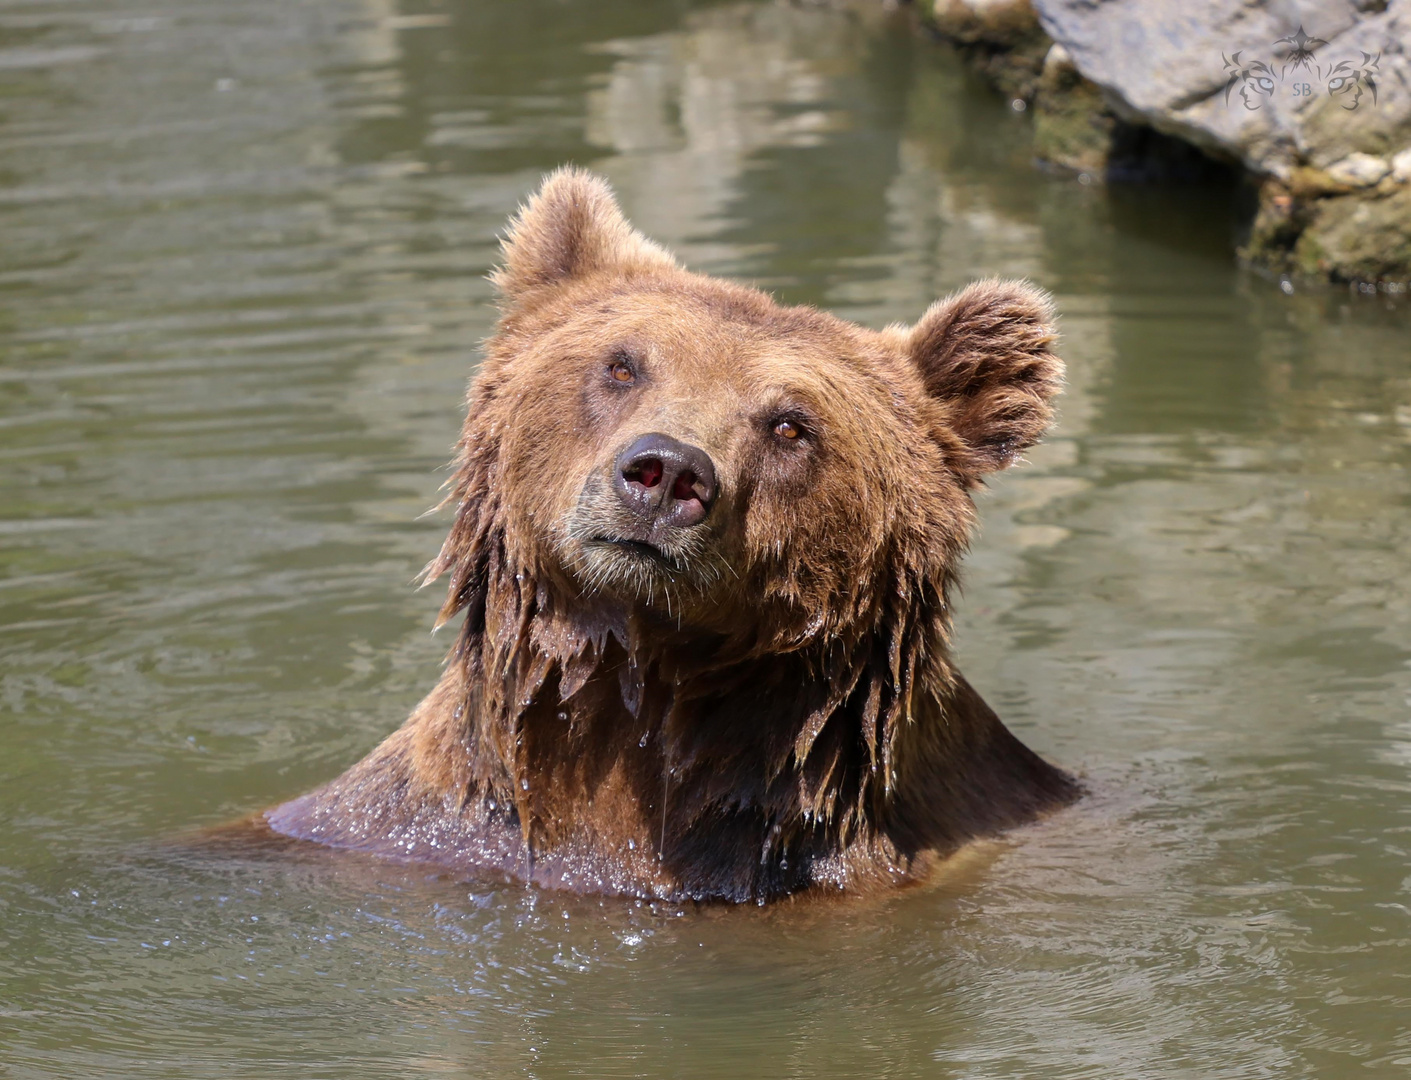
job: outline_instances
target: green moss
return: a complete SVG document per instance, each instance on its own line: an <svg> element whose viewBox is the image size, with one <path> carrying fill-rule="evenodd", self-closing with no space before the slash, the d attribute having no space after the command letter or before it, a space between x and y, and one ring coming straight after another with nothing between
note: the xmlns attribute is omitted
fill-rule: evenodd
<svg viewBox="0 0 1411 1080"><path fill-rule="evenodd" d="M1041 159L1073 169L1101 176L1105 171L1112 152L1117 120L1107 108L1099 88L1084 78L1069 65L1051 65L1046 66L1035 101L1035 149Z"/></svg>
<svg viewBox="0 0 1411 1080"><path fill-rule="evenodd" d="M1246 243L1239 251L1240 258L1249 263L1267 267L1278 272L1293 270L1292 252L1307 224L1307 204L1299 202L1286 187L1276 181L1268 181L1261 187L1258 209Z"/></svg>

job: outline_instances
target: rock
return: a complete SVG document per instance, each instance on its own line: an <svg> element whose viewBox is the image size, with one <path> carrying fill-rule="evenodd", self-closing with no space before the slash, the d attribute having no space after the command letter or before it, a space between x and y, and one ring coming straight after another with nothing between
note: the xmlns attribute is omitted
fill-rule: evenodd
<svg viewBox="0 0 1411 1080"><path fill-rule="evenodd" d="M935 24L947 37L967 44L981 42L1011 47L1021 44L1039 30L1039 23L1029 0L936 0L932 13Z"/></svg>
<svg viewBox="0 0 1411 1080"><path fill-rule="evenodd" d="M1364 282L1404 279L1411 264L1411 187L1403 186L1389 196L1369 199L1345 198L1323 200L1313 205L1311 219L1296 241L1293 251L1293 268L1307 276L1325 277L1335 281Z"/></svg>
<svg viewBox="0 0 1411 1080"><path fill-rule="evenodd" d="M1199 5L1180 0L934 0L936 29L960 43L1005 92L1033 101L1038 155L1092 178L1199 176L1188 147L1243 167L1260 186L1259 208L1243 256L1263 265L1340 280L1362 280L1364 274L1411 279L1411 253L1402 241L1411 222L1396 186L1411 183L1411 0L1211 0ZM1354 235L1362 227L1376 230L1377 236Z"/></svg>
<svg viewBox="0 0 1411 1080"><path fill-rule="evenodd" d="M1265 184L1260 191L1259 206L1246 243L1239 251L1240 256L1247 261L1265 266L1279 273L1291 273L1295 271L1293 263L1293 250L1308 224L1308 202L1297 198L1289 188L1276 180Z"/></svg>
<svg viewBox="0 0 1411 1080"><path fill-rule="evenodd" d="M1080 74L1062 45L1054 43L1048 51L1042 68L1035 100L1035 151L1041 159L1093 176L1102 176L1106 171L1113 149L1116 120L1104 103L1101 90Z"/></svg>
<svg viewBox="0 0 1411 1080"><path fill-rule="evenodd" d="M953 42L1006 96L1027 102L1033 98L1044 59L1051 44L1040 26L1030 0L935 0L930 13L930 21L936 31Z"/></svg>
<svg viewBox="0 0 1411 1080"><path fill-rule="evenodd" d="M1051 38L1064 46L1083 75L1109 92L1118 112L1205 147L1233 155L1257 174L1286 177L1297 163L1324 167L1354 152L1381 153L1411 145L1411 64L1402 45L1411 38L1405 0L1366 14L1346 0L1308 0L1294 13L1287 4L1253 5L1241 0L1215 0L1199 5L1169 0L1034 0L1039 21ZM1325 75L1340 60L1363 65L1362 55L1379 56L1376 103L1367 90L1354 110L1327 89ZM1270 65L1275 92L1241 99L1242 81L1231 87L1227 62L1239 54L1238 67L1257 60ZM1316 47L1309 68L1296 67L1286 46L1275 43L1296 33L1300 21L1327 44Z"/></svg>
<svg viewBox="0 0 1411 1080"><path fill-rule="evenodd" d="M1411 147L1395 155L1392 159L1392 175L1394 180L1401 183L1411 182Z"/></svg>
<svg viewBox="0 0 1411 1080"><path fill-rule="evenodd" d="M1391 165L1386 159L1376 156L1363 153L1354 153L1328 167L1327 174L1335 183L1356 187L1368 187L1376 184L1391 172Z"/></svg>
<svg viewBox="0 0 1411 1080"><path fill-rule="evenodd" d="M1411 259L1397 263L1406 250L1399 240L1411 220L1397 221L1405 200L1384 197L1388 175L1405 184L1411 171L1411 0L1305 0L1300 5L1221 0L1195 5L1175 0L1033 0L1040 24L1084 79L1099 88L1103 106L1124 123L1145 125L1244 166L1263 186L1260 211L1246 253L1265 264L1291 259L1298 271L1349 281L1364 273L1411 278ZM1302 26L1321 40L1305 60L1290 50ZM1375 222L1385 236L1358 240L1349 233L1356 222Z"/></svg>

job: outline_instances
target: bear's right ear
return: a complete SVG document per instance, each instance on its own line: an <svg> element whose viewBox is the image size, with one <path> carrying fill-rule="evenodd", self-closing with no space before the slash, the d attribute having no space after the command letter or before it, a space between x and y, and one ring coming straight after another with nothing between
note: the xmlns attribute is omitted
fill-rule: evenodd
<svg viewBox="0 0 1411 1080"><path fill-rule="evenodd" d="M978 282L932 305L909 333L907 347L929 395L946 405L948 426L969 451L960 464L970 483L978 482L984 474L1004 467L1041 437L1053 417L1050 402L1062 387L1064 365L1051 349L1056 337L1052 305L1047 293L1025 282L992 279Z"/></svg>
<svg viewBox="0 0 1411 1080"><path fill-rule="evenodd" d="M597 272L632 273L676 268L676 260L664 249L643 237L626 221L606 180L584 170L566 165L548 176L541 187L512 220L502 244L504 262L491 276L507 307L514 307L544 289Z"/></svg>

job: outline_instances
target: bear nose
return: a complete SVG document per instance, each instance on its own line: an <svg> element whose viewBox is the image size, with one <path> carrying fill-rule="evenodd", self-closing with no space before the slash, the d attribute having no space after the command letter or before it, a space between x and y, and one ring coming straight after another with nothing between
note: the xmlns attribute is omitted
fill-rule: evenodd
<svg viewBox="0 0 1411 1080"><path fill-rule="evenodd" d="M705 518L716 495L716 479L712 461L703 450L660 433L649 433L633 441L616 460L615 487L624 504L639 517L652 524L686 528L697 524Z"/></svg>

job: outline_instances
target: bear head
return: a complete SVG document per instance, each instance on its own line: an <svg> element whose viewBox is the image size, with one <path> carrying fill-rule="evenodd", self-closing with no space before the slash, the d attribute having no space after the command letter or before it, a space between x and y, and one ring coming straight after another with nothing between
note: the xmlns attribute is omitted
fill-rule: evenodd
<svg viewBox="0 0 1411 1080"><path fill-rule="evenodd" d="M534 584L542 609L659 635L760 655L869 631L889 602L930 602L939 610L973 525L972 488L1035 442L1051 421L1050 400L1062 384L1049 301L1023 282L983 281L933 305L915 326L872 331L809 307L783 307L759 291L687 271L628 224L602 179L566 168L552 175L511 224L497 274L503 316L471 392L455 495L460 519L430 573L453 573L445 619L462 609L484 580L487 533L494 532L504 566Z"/></svg>

